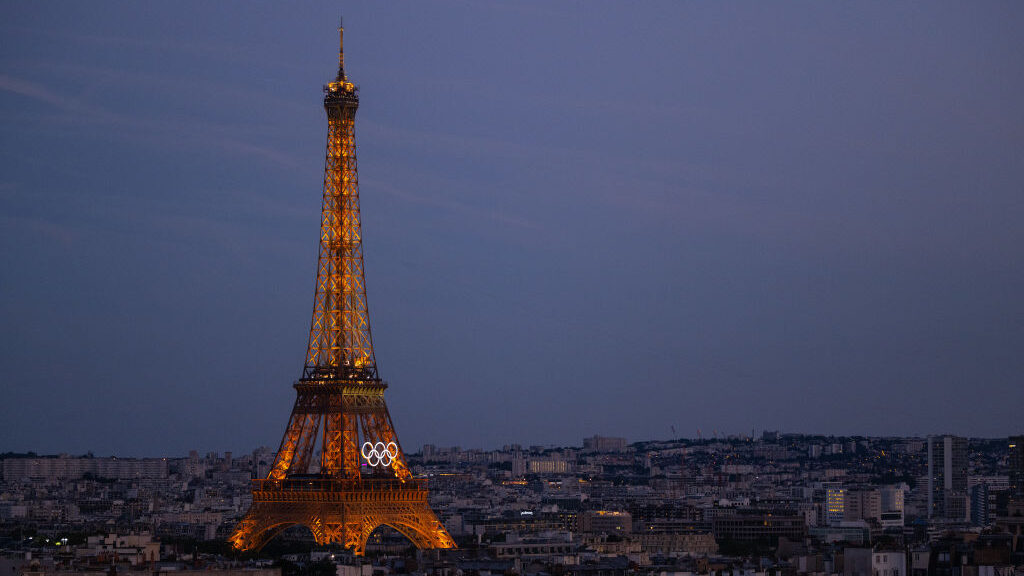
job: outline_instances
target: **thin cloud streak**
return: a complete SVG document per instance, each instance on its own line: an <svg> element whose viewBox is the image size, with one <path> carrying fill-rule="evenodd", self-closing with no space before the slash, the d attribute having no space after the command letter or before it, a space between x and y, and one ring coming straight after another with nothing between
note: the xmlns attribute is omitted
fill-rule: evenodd
<svg viewBox="0 0 1024 576"><path fill-rule="evenodd" d="M151 143L183 145L187 147L198 146L212 147L226 152L270 161L282 168L297 170L306 166L306 161L284 151L254 144L249 140L245 140L227 135L237 133L237 128L230 126L212 126L206 123L186 120L171 122L152 120L147 117L120 114L61 95L37 83L0 74L0 89L15 94L46 104L50 104L72 115L70 118L61 116L54 119L66 124L91 126L98 124L110 129L110 133L140 141Z"/></svg>

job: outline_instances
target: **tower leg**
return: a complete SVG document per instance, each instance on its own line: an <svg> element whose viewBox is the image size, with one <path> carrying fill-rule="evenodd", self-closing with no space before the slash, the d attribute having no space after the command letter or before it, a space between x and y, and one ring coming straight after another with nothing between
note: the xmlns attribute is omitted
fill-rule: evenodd
<svg viewBox="0 0 1024 576"><path fill-rule="evenodd" d="M341 544L357 555L363 555L369 537L379 526L386 525L396 530L411 541L417 548L454 548L454 542L425 501L402 502L393 500L364 501L348 503L294 502L283 506L279 503L255 502L247 514L238 524L229 540L236 549L242 551L258 551L271 539L287 528L296 525L303 525L310 529L317 544L324 545L334 543Z"/></svg>

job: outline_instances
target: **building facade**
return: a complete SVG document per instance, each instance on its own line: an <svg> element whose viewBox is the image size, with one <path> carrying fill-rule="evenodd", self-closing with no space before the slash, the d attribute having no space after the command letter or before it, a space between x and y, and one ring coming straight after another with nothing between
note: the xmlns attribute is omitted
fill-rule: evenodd
<svg viewBox="0 0 1024 576"><path fill-rule="evenodd" d="M942 518L954 520L963 520L967 518L967 482L968 478L967 461L967 442L965 438L949 435L929 437L927 443L928 465L927 507L929 518Z"/></svg>

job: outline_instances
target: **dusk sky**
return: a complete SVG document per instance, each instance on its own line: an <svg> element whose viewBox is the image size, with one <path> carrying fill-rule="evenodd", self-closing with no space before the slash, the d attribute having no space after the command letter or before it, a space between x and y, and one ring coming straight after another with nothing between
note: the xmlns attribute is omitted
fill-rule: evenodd
<svg viewBox="0 0 1024 576"><path fill-rule="evenodd" d="M1023 2L406 2L400 3L158 2L4 2L0 14L0 451L138 456L277 447L291 411L308 336L316 267L326 128L321 87L336 74L338 16L345 18L346 70L361 92L356 124L368 302L378 363L397 432L407 452L427 443L492 448L506 443L576 445L593 433L642 440L772 430L827 434L1004 436L1024 433L1024 13Z"/></svg>

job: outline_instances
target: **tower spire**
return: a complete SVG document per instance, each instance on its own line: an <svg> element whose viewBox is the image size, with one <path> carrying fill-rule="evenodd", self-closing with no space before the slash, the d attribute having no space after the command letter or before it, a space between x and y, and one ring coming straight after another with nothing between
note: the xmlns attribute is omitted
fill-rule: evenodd
<svg viewBox="0 0 1024 576"><path fill-rule="evenodd" d="M343 34L344 30L343 25L343 18L339 16L339 23L338 30L339 34L338 73L337 72L336 82L346 82L346 76L344 70Z"/></svg>

